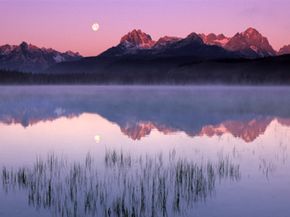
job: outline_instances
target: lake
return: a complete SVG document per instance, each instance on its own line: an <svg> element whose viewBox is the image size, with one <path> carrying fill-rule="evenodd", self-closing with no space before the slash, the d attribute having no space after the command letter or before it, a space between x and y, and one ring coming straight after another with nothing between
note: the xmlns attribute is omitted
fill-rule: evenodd
<svg viewBox="0 0 290 217"><path fill-rule="evenodd" d="M286 87L175 86L1 86L0 94L0 217L29 217L39 216L68 217L107 216L154 217L164 216L253 217L288 217L290 212L290 88Z"/></svg>

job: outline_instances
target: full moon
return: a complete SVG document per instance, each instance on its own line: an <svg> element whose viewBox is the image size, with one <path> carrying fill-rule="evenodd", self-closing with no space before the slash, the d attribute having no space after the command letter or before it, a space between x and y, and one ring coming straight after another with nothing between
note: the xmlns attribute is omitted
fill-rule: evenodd
<svg viewBox="0 0 290 217"><path fill-rule="evenodd" d="M92 26L92 30L96 32L97 30L98 32L99 27L100 27L98 23L94 23Z"/></svg>
<svg viewBox="0 0 290 217"><path fill-rule="evenodd" d="M101 137L100 135L96 135L94 138L94 139L96 143L100 143Z"/></svg>

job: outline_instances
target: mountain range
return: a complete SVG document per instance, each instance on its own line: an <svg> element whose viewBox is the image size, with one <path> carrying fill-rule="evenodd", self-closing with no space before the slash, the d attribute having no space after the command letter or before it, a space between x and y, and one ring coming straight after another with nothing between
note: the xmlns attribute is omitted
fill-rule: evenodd
<svg viewBox="0 0 290 217"><path fill-rule="evenodd" d="M63 53L50 48L48 49L44 48L40 48L31 44L25 43L27 42L23 42L19 45L6 45L0 46L0 69L14 70L24 72L40 72L45 69L55 64L62 62L79 60L82 57L77 53L69 51Z"/></svg>
<svg viewBox="0 0 290 217"><path fill-rule="evenodd" d="M137 56L145 58L154 56L155 57L177 57L192 56L198 59L216 59L226 57L228 58L233 57L239 57L234 52L228 51L221 47L208 45L204 43L202 39L198 34L194 33L189 34L186 38L182 38L170 37L166 36L161 38L156 42L151 39L150 35L144 33L140 30L134 30L121 38L120 43L115 47L113 47L104 52L99 56L104 57L109 57L132 56Z"/></svg>
<svg viewBox="0 0 290 217"><path fill-rule="evenodd" d="M0 69L13 70L24 72L33 72L29 75L10 74L4 82L13 80L15 77L26 81L45 83L58 83L59 79L64 83L68 82L81 83L165 83L183 83L187 82L204 83L284 83L290 81L290 45L282 47L279 51L275 51L266 37L253 28L249 28L243 32L237 33L232 37L228 37L223 34L198 34L193 32L184 38L169 36L165 36L155 40L148 34L135 29L122 37L119 44L110 48L99 55L94 57L82 57L77 53L70 52L62 53L51 49L39 48L24 42L18 46L7 45L0 47ZM42 77L38 76L36 81L34 74L41 73L49 76Z"/></svg>
<svg viewBox="0 0 290 217"><path fill-rule="evenodd" d="M233 37L227 37L222 34L216 35L212 33L207 35L205 34L190 33L187 37L183 38L165 36L156 41L152 40L151 36L139 30L134 30L122 37L120 43L115 47L111 48L104 52L101 56L117 56L134 54L145 55L152 55L168 57L169 56L195 56L198 58L214 59L221 58L235 58L239 57L250 58L255 58L273 56L277 55L280 52L276 52L269 43L268 39L261 34L254 28L248 28L245 32L235 34Z"/></svg>

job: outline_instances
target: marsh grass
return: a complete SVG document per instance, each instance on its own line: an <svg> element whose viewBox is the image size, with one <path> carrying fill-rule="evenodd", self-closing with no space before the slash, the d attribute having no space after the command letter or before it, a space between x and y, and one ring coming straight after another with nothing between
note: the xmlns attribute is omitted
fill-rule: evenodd
<svg viewBox="0 0 290 217"><path fill-rule="evenodd" d="M92 157L89 153L83 163L71 163L62 158L51 155L45 160L38 158L32 168L24 167L15 170L2 168L2 188L8 193L13 190L21 190L27 192L29 205L51 210L53 216L72 217L101 216L112 217L146 217L185 216L194 209L194 204L204 201L215 193L216 184L225 180L238 181L240 177L239 166L232 163L229 158L225 157L213 163L209 162L202 164L195 163L186 159L177 159L172 151L166 159L160 154L154 156L144 155L135 157L117 150L106 150L103 170L98 168Z"/></svg>

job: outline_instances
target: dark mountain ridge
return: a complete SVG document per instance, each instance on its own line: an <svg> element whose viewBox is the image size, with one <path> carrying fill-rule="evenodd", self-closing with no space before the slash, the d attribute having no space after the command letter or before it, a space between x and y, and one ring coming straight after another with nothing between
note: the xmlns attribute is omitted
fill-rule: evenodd
<svg viewBox="0 0 290 217"><path fill-rule="evenodd" d="M69 51L63 53L50 48L49 49L45 48L40 48L34 45L26 43L27 42L23 42L19 45L6 45L0 46L0 69L12 70L16 70L24 72L40 72L55 64L62 62L78 60L82 57L77 53Z"/></svg>

